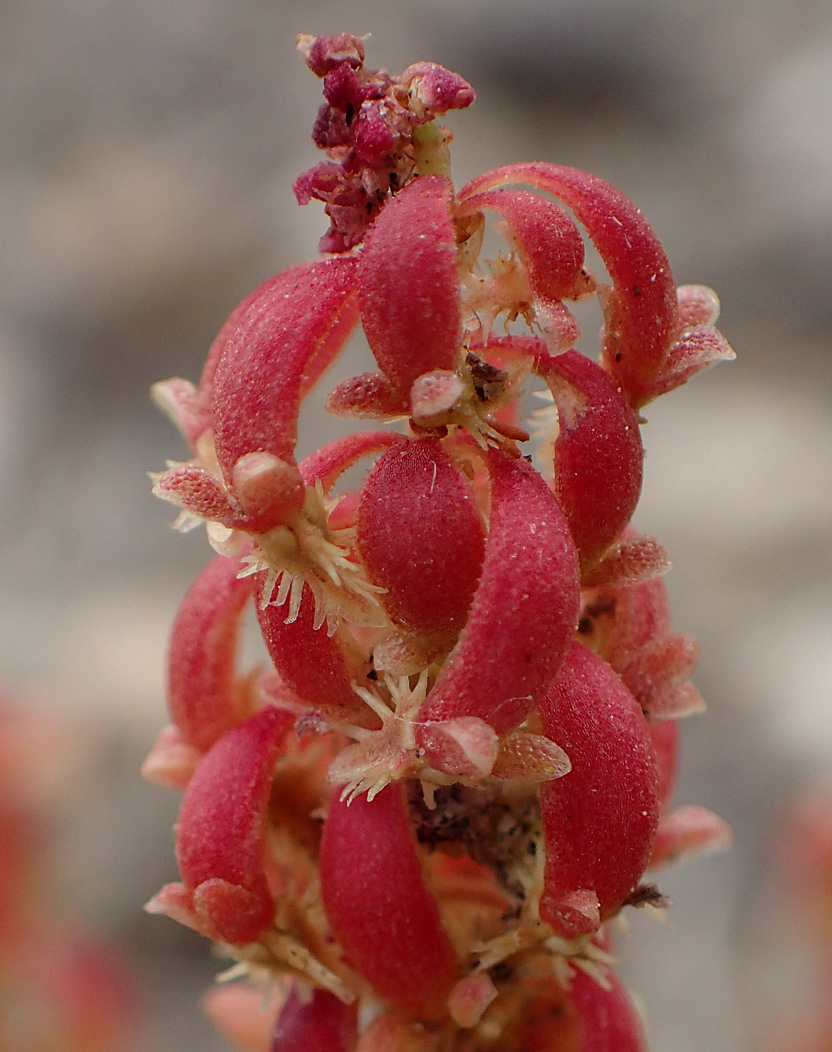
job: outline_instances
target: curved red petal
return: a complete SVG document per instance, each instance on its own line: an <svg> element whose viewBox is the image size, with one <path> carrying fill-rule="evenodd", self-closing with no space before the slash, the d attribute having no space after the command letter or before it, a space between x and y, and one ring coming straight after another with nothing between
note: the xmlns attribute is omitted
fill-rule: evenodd
<svg viewBox="0 0 832 1052"><path fill-rule="evenodd" d="M421 721L447 720L462 716L476 716L490 724L500 736L517 727L548 688L557 673L575 630L579 608L578 561L565 516L547 484L524 459L510 459L492 449L487 456L492 482L492 507L482 572L465 627L418 715Z"/></svg>
<svg viewBox="0 0 832 1052"><path fill-rule="evenodd" d="M194 908L213 928L218 939L233 943L252 942L271 924L274 908L263 869L267 811L274 763L294 717L272 706L255 714L217 741L200 762L185 791L177 825L176 852L182 879L193 896Z"/></svg>
<svg viewBox="0 0 832 1052"><path fill-rule="evenodd" d="M603 363L619 383L631 404L637 407L655 397L654 380L660 374L678 329L678 305L675 285L668 259L656 235L639 210L625 195L601 178L568 166L531 162L504 166L478 176L461 189L459 200L463 203L473 195L507 183L523 183L551 193L570 207L588 232L603 260L614 286L605 309L606 316Z"/></svg>
<svg viewBox="0 0 832 1052"><path fill-rule="evenodd" d="M484 528L472 488L437 439L404 440L381 456L363 486L358 509L357 548L373 582L387 590L380 599L393 620L418 633L454 636L462 627L481 573L484 545Z"/></svg>
<svg viewBox="0 0 832 1052"><path fill-rule="evenodd" d="M448 995L459 974L456 955L441 920L437 903L427 888L402 783L382 789L371 801L361 795L348 804L334 795L326 818L320 853L321 892L330 924L349 964L372 984L376 994L420 1020L442 1019Z"/></svg>
<svg viewBox="0 0 832 1052"><path fill-rule="evenodd" d="M577 1015L577 1028L581 1033L580 1052L647 1052L646 1036L637 1011L625 988L613 973L608 973L603 985L591 976L576 969L571 981L569 996Z"/></svg>
<svg viewBox="0 0 832 1052"><path fill-rule="evenodd" d="M570 938L596 930L599 924L614 914L637 885L648 862L657 825L659 809L657 760L646 719L632 696L607 663L580 644L574 642L559 675L539 707L545 733L565 751L572 764L569 774L541 786L541 808L546 849L545 888L540 907L541 915L560 935Z"/></svg>
<svg viewBox="0 0 832 1052"><path fill-rule="evenodd" d="M587 292L587 280L583 271L584 245L580 232L569 214L550 199L521 190L494 189L473 194L461 201L459 211L462 216L485 208L498 211L507 222L511 239L515 244L527 269L531 288L535 295L555 300L579 298Z"/></svg>
<svg viewBox="0 0 832 1052"><path fill-rule="evenodd" d="M239 722L244 714L240 708L235 661L242 613L252 593L251 579L237 577L242 565L238 560L217 556L198 576L181 604L174 623L168 650L168 706L171 717L186 742L203 752Z"/></svg>
<svg viewBox="0 0 832 1052"><path fill-rule="evenodd" d="M310 995L302 996L294 986L290 991L279 1013L268 1052L348 1052L353 1052L357 1033L356 1009L354 1005L346 1005L328 991L316 988Z"/></svg>
<svg viewBox="0 0 832 1052"><path fill-rule="evenodd" d="M289 269L262 285L237 318L217 362L213 380L212 418L217 456L227 483L233 484L233 468L239 459L249 453L265 452L293 465L300 400L338 352L357 321L356 273L357 261L351 257L313 261Z"/></svg>
<svg viewBox="0 0 832 1052"><path fill-rule="evenodd" d="M306 457L298 466L304 485L310 486L320 482L325 492L329 490L340 475L351 467L362 457L381 452L404 441L402 436L394 432L386 431L363 431L344 436L327 443Z"/></svg>
<svg viewBox="0 0 832 1052"><path fill-rule="evenodd" d="M455 230L450 209L452 186L443 176L419 176L387 203L368 233L360 255L359 280L362 325L376 360L397 391L405 396L418 375L437 369L456 369L458 362L461 331L460 299Z"/></svg>
<svg viewBox="0 0 832 1052"><path fill-rule="evenodd" d="M592 566L623 532L635 510L641 492L643 453L639 426L635 414L608 373L593 361L575 351L568 351L562 355L539 357L534 368L546 381L557 405L560 427L555 446L555 492L567 518L583 567Z"/></svg>
<svg viewBox="0 0 832 1052"><path fill-rule="evenodd" d="M347 711L361 707L362 703L350 685L354 681L363 682L367 671L359 666L358 662L350 659L340 644L337 634L331 636L315 626L315 601L309 589L305 584L297 618L287 623L286 605L262 605L263 574L256 590L258 619L266 646L283 683L300 699L315 709L341 708Z"/></svg>

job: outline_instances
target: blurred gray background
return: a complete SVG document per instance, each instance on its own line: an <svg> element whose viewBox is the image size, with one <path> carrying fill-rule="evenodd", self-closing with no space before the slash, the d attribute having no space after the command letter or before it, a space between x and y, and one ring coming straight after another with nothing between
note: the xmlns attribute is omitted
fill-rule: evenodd
<svg viewBox="0 0 832 1052"><path fill-rule="evenodd" d="M218 966L199 941L139 909L161 884L175 878L172 830L177 799L141 783L136 768L165 718L162 685L166 634L180 598L209 553L203 536L171 533L172 510L151 498L146 472L184 454L180 438L147 399L151 382L176 374L197 380L209 341L238 299L276 270L311 256L326 225L320 208L295 206L290 182L318 159L308 138L321 87L293 50L295 32L370 32L368 64L399 72L412 61L429 58L458 69L479 91L474 109L452 117L456 182L513 160L554 160L596 171L639 203L665 243L678 282L709 283L723 298L722 327L740 356L648 409L645 493L636 524L664 539L676 563L669 580L678 628L700 637L704 655L696 678L711 711L687 723L679 801L709 805L735 824L736 851L668 875L661 884L676 902L666 924L639 915L622 947L631 981L648 1009L655 1052L755 1049L788 980L757 907L772 827L784 802L799 786L832 776L832 295L832 9L827 0L502 0L428 0L401 6L379 0L166 0L5 0L0 7L0 582L0 676L60 715L90 752L83 774L69 791L60 827L67 900L86 920L121 941L144 976L148 1013L142 1052L213 1052L225 1047L200 1016L196 999ZM305 434L311 443L325 426L311 418Z"/></svg>

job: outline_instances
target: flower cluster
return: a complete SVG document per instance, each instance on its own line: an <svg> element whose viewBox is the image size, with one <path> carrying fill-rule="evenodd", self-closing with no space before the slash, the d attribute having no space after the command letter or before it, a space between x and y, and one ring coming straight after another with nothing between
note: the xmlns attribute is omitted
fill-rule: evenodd
<svg viewBox="0 0 832 1052"><path fill-rule="evenodd" d="M612 969L610 922L627 906L665 904L644 873L688 852L725 842L725 824L701 807L671 808L679 718L703 706L689 678L698 657L694 640L673 630L661 576L670 566L663 546L630 526L642 482L641 409L732 351L714 326L719 302L708 288L675 285L664 251L638 208L604 180L564 165L524 163L491 170L455 192L448 173L448 132L434 116L473 101L471 86L447 69L421 62L398 77L366 69L360 37L300 37L300 51L325 88L313 137L329 158L297 180L297 198L324 200L332 225L318 258L267 280L236 308L213 343L198 387L176 378L156 386L155 397L176 421L193 454L155 477L155 492L181 508L181 529L205 522L217 556L192 586L176 618L169 654L169 725L144 763L147 778L185 791L175 838L181 881L164 887L149 905L224 945L242 975L280 982L285 994L270 1048L339 1052L505 1052L644 1048L640 1024ZM362 428L296 460L298 414L305 397L360 324L379 368L339 383L327 396L328 411L362 421ZM246 673L236 667L237 638L246 608L254 609L273 667ZM596 296L604 316L599 361L575 350L579 329L569 303ZM507 247L495 259L482 259L486 216L493 214ZM599 278L585 265L583 228L605 263ZM373 460L361 486L343 488L342 477L361 460ZM523 418L535 387L549 404Z"/></svg>

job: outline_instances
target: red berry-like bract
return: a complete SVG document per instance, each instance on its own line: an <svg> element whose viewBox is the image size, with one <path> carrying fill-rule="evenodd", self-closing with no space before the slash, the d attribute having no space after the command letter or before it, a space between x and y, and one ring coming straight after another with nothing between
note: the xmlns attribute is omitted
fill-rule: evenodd
<svg viewBox="0 0 832 1052"><path fill-rule="evenodd" d="M176 836L181 882L164 888L150 905L218 940L252 978L288 984L270 1048L371 1052L641 1052L645 1040L628 997L611 972L609 923L625 906L665 903L644 872L679 855L726 841L725 824L702 808L669 809L679 744L674 719L702 706L689 678L698 656L693 640L672 630L661 574L670 566L662 545L630 527L642 482L641 410L705 366L733 354L713 325L718 304L710 290L675 286L662 246L636 206L603 180L573 168L542 163L512 165L484 174L455 194L448 167L449 134L434 118L474 100L464 79L432 63L416 63L398 77L365 68L363 40L346 32L336 37L300 37L298 46L325 89L312 137L328 156L294 185L299 201L323 200L331 223L317 261L296 266L264 283L234 311L214 343L197 389L179 378L156 386L155 396L179 424L192 456L156 476L155 491L181 508L181 529L206 521L216 556L186 596L175 624L169 655L169 726L161 733L143 769L152 780L185 790ZM327 396L328 411L382 425L335 439L298 463L296 444L301 403L360 323L378 370L340 382ZM598 362L573 349L580 332L569 304L596 295L605 321ZM237 669L236 638L251 603L272 665L244 675ZM495 213L508 246L495 260L480 260L485 213ZM584 229L608 273L596 278L584 265ZM530 387L537 384L553 404L523 419ZM356 483L356 465L376 460Z"/></svg>

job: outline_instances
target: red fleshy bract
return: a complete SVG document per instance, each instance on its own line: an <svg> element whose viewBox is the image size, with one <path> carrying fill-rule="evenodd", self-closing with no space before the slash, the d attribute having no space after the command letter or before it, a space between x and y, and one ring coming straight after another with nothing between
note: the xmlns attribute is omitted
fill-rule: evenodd
<svg viewBox="0 0 832 1052"><path fill-rule="evenodd" d="M336 638L314 627L315 604L309 588L305 586L297 618L287 622L285 606L263 605L262 589L264 584L261 576L257 589L257 614L266 646L283 683L303 702L311 708L353 710L361 707L361 702L350 685L353 680L363 681L367 671L349 661L345 650Z"/></svg>
<svg viewBox="0 0 832 1052"><path fill-rule="evenodd" d="M584 268L584 246L582 238L574 222L565 210L547 198L525 191L497 189L475 194L465 199L458 212L462 216L484 209L494 209L504 217L508 238L515 247L525 268L538 320L554 352L565 350L573 344L579 333L575 320L562 303L563 299L574 300L582 298L594 290L594 283Z"/></svg>
<svg viewBox="0 0 832 1052"><path fill-rule="evenodd" d="M316 989L310 995L302 996L294 986L290 991L279 1013L268 1052L347 1052L353 1052L357 1027L355 1006L345 1004L327 990Z"/></svg>
<svg viewBox="0 0 832 1052"><path fill-rule="evenodd" d="M247 943L256 939L272 922L274 907L263 870L267 810L273 766L292 721L291 714L269 707L248 718L218 741L205 756L191 778L184 795L177 826L176 850L181 876L192 899L194 911L219 940L231 943Z"/></svg>
<svg viewBox="0 0 832 1052"><path fill-rule="evenodd" d="M436 438L404 441L381 456L362 488L358 511L357 548L373 582L386 590L380 599L393 620L413 631L447 639L450 645L463 624L482 569L484 529L472 488Z"/></svg>
<svg viewBox="0 0 832 1052"><path fill-rule="evenodd" d="M614 974L609 974L607 983L603 985L584 973L576 971L571 981L570 996L580 1022L578 1028L581 1032L580 1052L647 1052L646 1038L637 1012L626 990Z"/></svg>
<svg viewBox="0 0 832 1052"><path fill-rule="evenodd" d="M655 397L655 384L666 367L669 351L679 329L676 291L669 262L654 232L639 210L625 195L601 178L568 166L532 162L504 166L477 177L460 190L459 198L463 203L473 195L506 183L523 183L551 193L569 206L586 229L604 261L613 284L606 303L603 362L620 385L631 404L636 408Z"/></svg>
<svg viewBox="0 0 832 1052"><path fill-rule="evenodd" d="M356 259L345 257L298 265L265 283L237 320L217 363L213 384L212 419L217 458L227 484L232 491L239 491L235 470L241 460L254 454L267 454L286 469L293 467L300 400L336 355L359 318L355 281ZM274 501L262 508L254 501L258 521L252 526L260 533L287 520L282 502L297 512L303 499L299 476L289 470L286 478L276 479ZM236 492L244 511L253 515L240 492Z"/></svg>
<svg viewBox="0 0 832 1052"><path fill-rule="evenodd" d="M320 856L321 893L332 929L349 963L372 984L379 995L418 1019L437 1019L443 1016L445 1002L458 973L456 955L441 920L436 900L427 888L402 784L385 787L371 802L360 796L348 803L334 795L326 818Z"/></svg>
<svg viewBox="0 0 832 1052"><path fill-rule="evenodd" d="M445 177L426 176L416 179L390 201L372 227L361 252L358 274L362 323L371 348L382 371L400 396L406 399L413 381L421 374L438 369L454 370L458 364L460 340L460 302L455 231L450 210L452 187Z"/></svg>
<svg viewBox="0 0 832 1052"><path fill-rule="evenodd" d="M204 752L239 722L243 715L235 662L241 615L251 595L251 579L237 577L241 565L238 560L216 557L194 582L179 609L170 639L168 661L168 705L171 717L187 743Z"/></svg>
<svg viewBox="0 0 832 1052"><path fill-rule="evenodd" d="M567 518L583 567L592 566L624 530L635 510L641 490L643 452L639 427L635 415L608 373L589 359L574 350L555 357L538 357L535 368L546 381L557 405L560 427L555 446L555 492Z"/></svg>
<svg viewBox="0 0 832 1052"><path fill-rule="evenodd" d="M567 775L541 786L541 810L546 848L545 888L540 907L541 915L559 934L569 938L596 930L601 923L615 913L636 886L648 862L657 825L659 808L657 760L646 719L636 702L606 662L575 642L554 684L539 706L546 734L566 751L573 767Z"/></svg>
<svg viewBox="0 0 832 1052"><path fill-rule="evenodd" d="M390 431L359 432L331 441L307 456L299 465L299 470L305 485L309 486L319 482L326 493L341 474L350 468L362 457L383 451L402 442L402 436Z"/></svg>
<svg viewBox="0 0 832 1052"><path fill-rule="evenodd" d="M419 711L419 720L437 721L472 715L486 721L500 736L517 727L551 684L565 655L577 622L579 599L577 558L564 515L547 484L524 459L509 459L497 451L489 451L488 462L492 485L491 515L481 578L465 625L432 690Z"/></svg>

